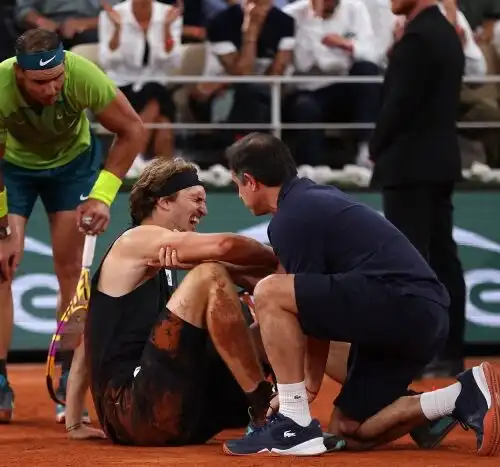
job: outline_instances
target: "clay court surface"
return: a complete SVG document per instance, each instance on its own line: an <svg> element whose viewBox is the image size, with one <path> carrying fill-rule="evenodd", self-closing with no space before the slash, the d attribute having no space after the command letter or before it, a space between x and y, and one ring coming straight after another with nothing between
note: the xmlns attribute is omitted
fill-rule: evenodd
<svg viewBox="0 0 500 467"><path fill-rule="evenodd" d="M316 458L252 457L229 457L222 453L221 441L229 436L240 435L238 431L224 433L208 445L188 448L140 448L115 446L106 441L71 441L66 439L64 428L53 421L54 407L45 390L44 366L40 365L14 365L9 368L10 380L17 394L15 420L11 425L0 426L0 466L102 466L167 465L171 466L188 465L208 467L277 465L284 466L348 466L385 467L390 466L403 467L458 466L469 467L473 465L490 466L500 466L500 458L479 458L474 454L475 436L457 427L448 437L440 448L430 451L420 451L406 438L386 447L370 453L335 453ZM314 415L326 424L331 406L331 401L337 390L337 385L327 379L320 395L313 407ZM415 388L426 388L441 387L447 384L446 379L416 383Z"/></svg>

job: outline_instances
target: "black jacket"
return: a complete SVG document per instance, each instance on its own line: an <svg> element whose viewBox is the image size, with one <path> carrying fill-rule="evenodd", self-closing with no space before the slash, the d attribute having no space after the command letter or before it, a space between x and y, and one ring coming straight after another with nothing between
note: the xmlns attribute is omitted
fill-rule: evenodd
<svg viewBox="0 0 500 467"><path fill-rule="evenodd" d="M436 5L422 11L407 25L404 35L394 46L384 81L382 106L377 124L370 143L370 153L375 165L371 183L373 187L387 187L411 184L453 182L461 179L461 161L456 124L465 60L462 46L458 34Z"/></svg>

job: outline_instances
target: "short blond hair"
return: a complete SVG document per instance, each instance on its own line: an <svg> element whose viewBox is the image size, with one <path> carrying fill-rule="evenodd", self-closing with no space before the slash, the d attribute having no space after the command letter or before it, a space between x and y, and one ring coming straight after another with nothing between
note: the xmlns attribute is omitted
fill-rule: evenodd
<svg viewBox="0 0 500 467"><path fill-rule="evenodd" d="M147 166L139 178L134 184L131 190L129 200L130 211L132 219L133 225L140 225L145 219L151 215L155 207L157 200L161 197L156 194L171 177L182 172L197 172L197 166L180 158L169 160L162 158L156 158ZM165 198L174 201L177 197L177 192Z"/></svg>

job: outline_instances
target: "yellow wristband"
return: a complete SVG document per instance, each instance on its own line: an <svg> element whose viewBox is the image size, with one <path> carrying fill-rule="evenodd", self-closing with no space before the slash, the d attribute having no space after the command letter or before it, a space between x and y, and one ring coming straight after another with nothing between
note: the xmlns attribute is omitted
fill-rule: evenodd
<svg viewBox="0 0 500 467"><path fill-rule="evenodd" d="M0 192L0 218L2 218L8 214L7 194L7 189L8 188L4 187L3 191Z"/></svg>
<svg viewBox="0 0 500 467"><path fill-rule="evenodd" d="M114 200L119 189L122 183L121 179L112 173L106 170L101 170L97 179L89 195L89 198L97 199L103 202L108 206L110 206Z"/></svg>

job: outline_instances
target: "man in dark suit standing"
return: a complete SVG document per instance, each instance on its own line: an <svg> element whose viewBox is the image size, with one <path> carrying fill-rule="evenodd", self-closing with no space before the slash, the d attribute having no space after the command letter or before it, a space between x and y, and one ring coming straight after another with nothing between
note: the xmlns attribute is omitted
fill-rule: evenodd
<svg viewBox="0 0 500 467"><path fill-rule="evenodd" d="M383 104L370 146L371 158L375 164L371 185L382 190L385 216L402 231L428 261L441 281L447 288L451 298L449 339L438 358L428 369L441 375L454 375L462 370L465 317L465 286L462 267L453 236L453 211L452 196L455 183L461 179L461 161L456 126L456 120L464 70L464 56L461 42L455 28L440 10L435 0L391 0L393 13L407 17L402 36L393 46L383 88Z"/></svg>

